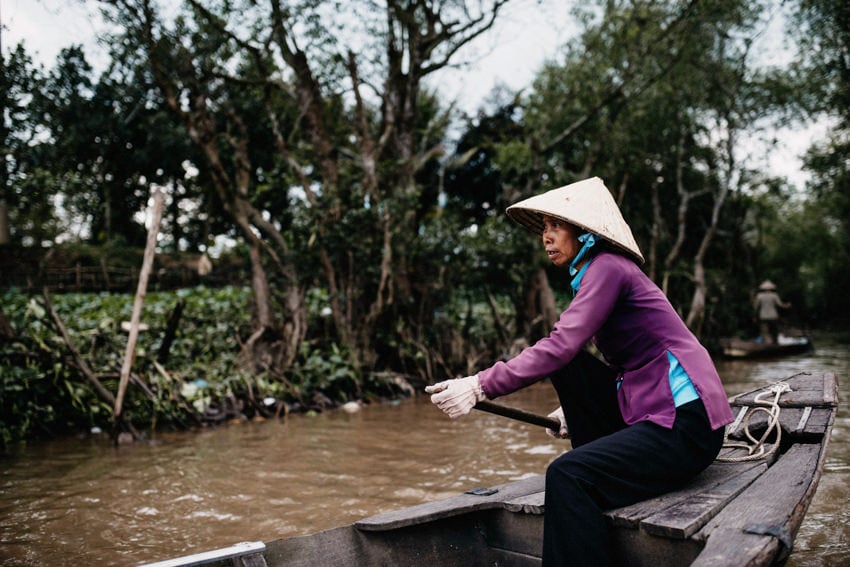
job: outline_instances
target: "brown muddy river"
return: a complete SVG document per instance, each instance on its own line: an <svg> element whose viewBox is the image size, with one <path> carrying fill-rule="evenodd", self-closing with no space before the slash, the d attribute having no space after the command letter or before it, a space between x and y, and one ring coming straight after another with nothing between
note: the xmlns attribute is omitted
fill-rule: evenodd
<svg viewBox="0 0 850 567"><path fill-rule="evenodd" d="M74 439L32 444L2 458L0 485L0 566L136 565L249 541L261 541L302 534L345 524L376 513L452 495L475 486L499 484L544 472L547 464L569 445L546 436L541 428L478 412L456 421L449 420L422 395L399 403L372 405L353 415L337 410L312 417L297 414L284 420L228 426L196 433L160 433L147 443L115 448L99 438ZM850 411L850 345L815 335L816 353L762 362L717 362L728 393L732 395L801 371L836 372L840 382L840 405L823 477L787 564L791 567L850 565ZM540 384L498 401L545 415L558 404L550 385Z"/></svg>

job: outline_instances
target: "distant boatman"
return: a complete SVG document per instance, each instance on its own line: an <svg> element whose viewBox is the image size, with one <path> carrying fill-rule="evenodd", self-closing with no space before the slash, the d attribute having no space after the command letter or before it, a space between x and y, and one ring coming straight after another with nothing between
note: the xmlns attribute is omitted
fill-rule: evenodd
<svg viewBox="0 0 850 567"><path fill-rule="evenodd" d="M791 307L791 303L783 302L777 292L775 284L769 280L765 280L760 285L754 300L754 307L756 316L759 324L761 337L764 342L770 344L774 344L778 342L779 329L779 309L786 309Z"/></svg>

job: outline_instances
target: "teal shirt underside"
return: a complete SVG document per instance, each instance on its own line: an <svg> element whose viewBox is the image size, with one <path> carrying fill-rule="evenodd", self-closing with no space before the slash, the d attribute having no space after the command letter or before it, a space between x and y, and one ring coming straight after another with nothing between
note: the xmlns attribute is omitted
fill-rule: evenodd
<svg viewBox="0 0 850 567"><path fill-rule="evenodd" d="M687 373L673 354L667 350L668 361L670 362L669 376L670 384L675 406L678 407L684 404L698 399L699 395Z"/></svg>

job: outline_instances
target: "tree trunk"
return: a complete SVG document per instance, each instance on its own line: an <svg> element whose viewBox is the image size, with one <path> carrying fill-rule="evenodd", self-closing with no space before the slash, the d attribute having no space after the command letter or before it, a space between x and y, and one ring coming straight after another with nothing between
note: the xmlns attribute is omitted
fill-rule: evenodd
<svg viewBox="0 0 850 567"><path fill-rule="evenodd" d="M8 205L4 200L0 200L0 246L9 244L11 240L10 235L10 226Z"/></svg>
<svg viewBox="0 0 850 567"><path fill-rule="evenodd" d="M252 273L259 321L271 321L272 311L263 312L267 285L262 283L260 256L273 259L285 280L284 344L295 345L304 337L306 321L296 267L273 223L266 221L251 202L250 183L267 148L251 149L256 139L243 135L241 124L242 95L228 93L228 81L240 92L262 93L281 164L289 166L314 212L314 233L322 274L318 284L328 288L337 336L359 361L375 356L375 337L404 333L397 326L377 334L375 327L385 323L394 304L406 306L413 285L408 250L418 233L416 214L408 215L420 198L416 174L440 149L426 147L421 141L419 117L421 82L425 76L448 66L459 49L492 27L498 12L508 1L440 3L387 1L384 14L370 23L382 27L382 53L366 52L372 74L361 80L354 54L347 50L313 58L317 37L299 37L304 20L320 28L327 14L310 5L292 11L292 4L273 0L257 21L244 23L254 31L250 34L228 28L239 7L229 2L212 8L201 0L187 0L192 10L185 13L210 34L207 45L197 47L175 30L164 30L153 3L120 0L106 4L118 7L122 21L143 37L151 71L170 109L180 117L195 144L203 151L219 198L251 246ZM369 236L381 245L380 271L377 275L356 265L362 258L325 237L334 234L346 214L365 207L378 212ZM335 90L339 82L328 79L333 61L343 61L351 80L350 88ZM275 109L295 115L292 133L283 133ZM235 61L250 62L251 76L231 76ZM377 103L369 109L360 90L373 92ZM248 232L260 231L258 247ZM224 56L228 61L217 67L216 56ZM217 43L223 46L220 52L206 48ZM292 150L286 145L290 134L294 141ZM352 99L354 111L344 108ZM251 336L258 341L260 327ZM335 42L321 46L334 49ZM356 143L347 143L353 133Z"/></svg>
<svg viewBox="0 0 850 567"><path fill-rule="evenodd" d="M9 322L2 309L2 306L0 306L0 344L1 344L14 338L15 334L14 330Z"/></svg>
<svg viewBox="0 0 850 567"><path fill-rule="evenodd" d="M170 353L170 349L173 343L177 333L182 315L186 303L184 298L180 297L168 317L166 325L166 330L157 353L156 361L161 364L167 363Z"/></svg>
<svg viewBox="0 0 850 567"><path fill-rule="evenodd" d="M206 94L202 90L203 85L190 80L197 90L191 93L193 101L189 111L185 110L178 95L178 89L172 84L157 55L157 47L149 33L148 53L155 78L169 108L181 119L193 141L205 155L214 185L225 209L239 228L248 244L252 276L251 281L255 308L254 331L243 347L242 360L246 366L255 369L265 368L272 363L277 371L284 371L296 359L298 346L306 333L306 318L297 279L297 272L289 256L284 239L273 225L265 220L248 200L252 168L246 131L239 117L233 112L225 112L221 118L228 123L223 128L208 108ZM263 262L263 249L271 257L286 282L284 304L295 311L283 314L287 322L278 329L268 279ZM258 236L255 230L267 235L282 250L279 256ZM272 340L283 350L275 354L257 343L262 340ZM222 154L222 147L230 147L233 152L231 161L236 167L232 169L225 166L226 159Z"/></svg>
<svg viewBox="0 0 850 567"><path fill-rule="evenodd" d="M673 268L678 260L687 235L687 218L691 199L703 192L688 192L683 179L684 153L684 142L685 132L683 131L680 135L677 145L676 162L676 187L679 200L679 205L677 209L676 238L664 261L663 279L661 288L665 295L669 293L669 282Z"/></svg>
<svg viewBox="0 0 850 567"><path fill-rule="evenodd" d="M718 175L719 184L714 193L714 201L709 225L705 232L694 260L694 292L690 310L685 321L689 328L699 337L701 334L705 316L707 285L705 274L704 260L717 232L720 219L720 214L736 175L736 164L734 154L736 129L734 120L728 114L724 117L726 137L724 145L725 161L725 167L721 175Z"/></svg>
<svg viewBox="0 0 850 567"><path fill-rule="evenodd" d="M648 276L651 280L656 281L658 258L658 248L662 240L662 236L665 232L664 227L664 222L659 194L659 182L653 181L651 185L651 194L653 217L653 221L651 229L651 237L649 249L647 256L647 272Z"/></svg>

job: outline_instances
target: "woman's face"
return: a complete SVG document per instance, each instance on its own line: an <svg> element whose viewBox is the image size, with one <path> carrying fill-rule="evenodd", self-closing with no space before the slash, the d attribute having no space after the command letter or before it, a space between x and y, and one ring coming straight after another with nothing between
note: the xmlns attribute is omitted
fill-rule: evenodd
<svg viewBox="0 0 850 567"><path fill-rule="evenodd" d="M542 238L546 253L554 265L559 266L563 266L568 265L578 253L581 248L581 245L578 240L580 233L578 228L562 220L552 217L544 215L542 219L543 221L543 227Z"/></svg>

